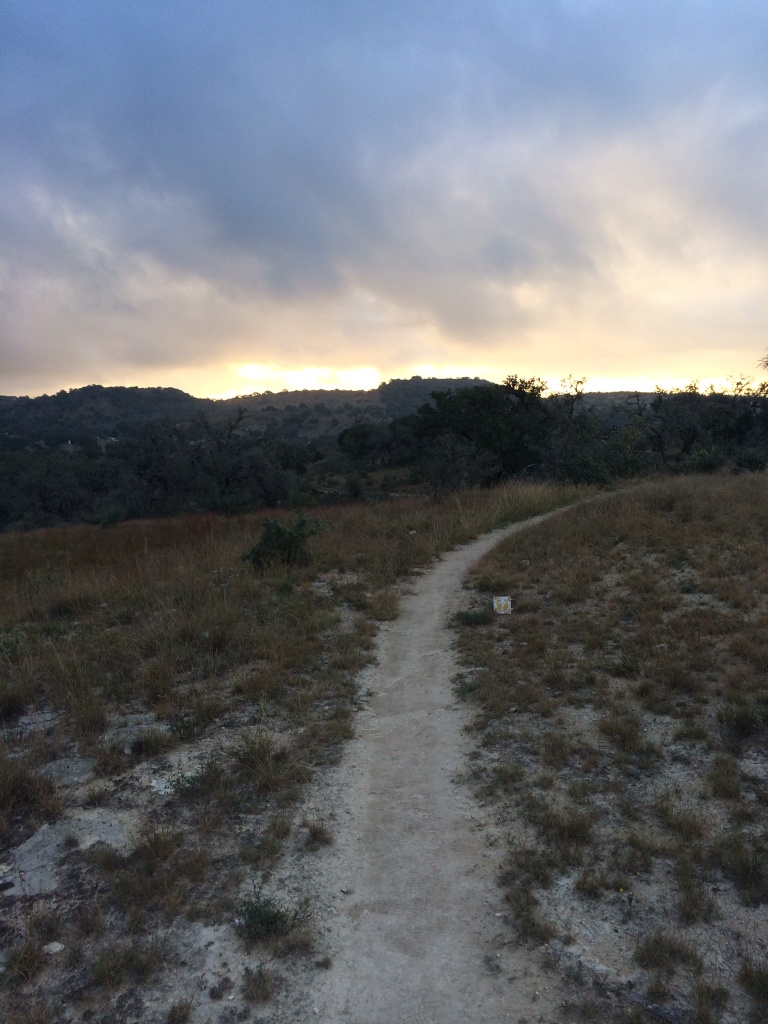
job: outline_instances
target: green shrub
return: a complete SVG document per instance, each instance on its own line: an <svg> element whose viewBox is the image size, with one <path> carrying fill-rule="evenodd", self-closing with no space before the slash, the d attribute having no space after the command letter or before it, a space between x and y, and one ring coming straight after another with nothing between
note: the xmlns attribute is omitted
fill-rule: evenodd
<svg viewBox="0 0 768 1024"><path fill-rule="evenodd" d="M453 617L453 624L467 626L477 626L488 625L494 622L496 615L492 606L488 606L460 611Z"/></svg>
<svg viewBox="0 0 768 1024"><path fill-rule="evenodd" d="M27 983L34 979L43 967L45 960L45 955L39 942L29 937L21 943L9 949L7 953L3 969L0 973L0 985L11 987L16 987Z"/></svg>
<svg viewBox="0 0 768 1024"><path fill-rule="evenodd" d="M587 484L604 485L610 482L613 475L609 467L598 457L590 453L575 453L561 461L557 468L558 479L577 484Z"/></svg>
<svg viewBox="0 0 768 1024"><path fill-rule="evenodd" d="M276 564L290 565L307 564L311 559L306 546L308 539L320 532L322 525L320 520L308 517L303 513L299 513L290 524L269 518L264 520L262 534L257 544L242 557L258 570Z"/></svg>
<svg viewBox="0 0 768 1024"><path fill-rule="evenodd" d="M688 455L680 461L679 468L684 473L713 473L725 464L725 454L717 448L707 449L702 448Z"/></svg>
<svg viewBox="0 0 768 1024"><path fill-rule="evenodd" d="M764 962L760 963L752 960L747 960L742 964L738 977L740 982L747 992L752 1000L755 1013L751 1019L756 1021L762 1018L758 1016L763 1012L768 1013L768 963Z"/></svg>
<svg viewBox="0 0 768 1024"><path fill-rule="evenodd" d="M253 896L243 901L238 908L235 923L235 931L249 944L254 942L283 939L306 923L309 914L305 907L298 909L289 909L281 906L269 897L260 892L255 892Z"/></svg>
<svg viewBox="0 0 768 1024"><path fill-rule="evenodd" d="M768 458L764 451L756 449L745 449L738 454L735 460L735 464L738 469L753 472L764 471L768 465Z"/></svg>
<svg viewBox="0 0 768 1024"><path fill-rule="evenodd" d="M743 699L727 703L718 710L717 716L722 735L727 745L733 748L738 748L741 743L754 737L765 727L768 716L768 708L753 701Z"/></svg>
<svg viewBox="0 0 768 1024"><path fill-rule="evenodd" d="M711 861L736 887L742 900L746 905L757 906L768 902L768 843L761 837L753 837L734 830L730 830L714 843L711 850Z"/></svg>

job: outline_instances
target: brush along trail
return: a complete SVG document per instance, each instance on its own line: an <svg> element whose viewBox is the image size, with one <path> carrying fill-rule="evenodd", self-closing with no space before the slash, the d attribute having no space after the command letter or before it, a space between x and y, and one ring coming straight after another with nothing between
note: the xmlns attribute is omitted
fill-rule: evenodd
<svg viewBox="0 0 768 1024"><path fill-rule="evenodd" d="M502 854L491 824L467 787L456 784L467 771L470 742L464 731L466 720L451 690L456 669L448 620L462 605L462 581L469 567L509 534L537 525L556 511L495 531L441 557L403 597L399 618L383 627L377 639L376 661L359 679L368 703L358 719L357 738L347 745L345 758L318 795L318 810L333 817L335 844L319 857L315 871L304 884L310 888L323 949L333 961L329 970L314 973L304 1007L282 1007L281 1020L313 1020L354 1024L455 1024L556 1020L562 998L552 975L544 974L533 956L511 942L505 906L495 878Z"/></svg>

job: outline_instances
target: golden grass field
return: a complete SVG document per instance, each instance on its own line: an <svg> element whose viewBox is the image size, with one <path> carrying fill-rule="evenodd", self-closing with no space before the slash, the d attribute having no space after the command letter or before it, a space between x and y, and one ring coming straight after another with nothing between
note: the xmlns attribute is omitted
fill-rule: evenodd
<svg viewBox="0 0 768 1024"><path fill-rule="evenodd" d="M476 707L474 731L478 744L473 781L507 838L507 866L502 877L518 942L540 947L545 963L575 986L570 1012L580 1020L668 1021L701 1024L768 1021L768 480L761 474L647 481L599 502L587 503L501 544L475 569L471 607L457 618L462 663L457 692ZM512 614L493 615L491 596L512 594Z"/></svg>

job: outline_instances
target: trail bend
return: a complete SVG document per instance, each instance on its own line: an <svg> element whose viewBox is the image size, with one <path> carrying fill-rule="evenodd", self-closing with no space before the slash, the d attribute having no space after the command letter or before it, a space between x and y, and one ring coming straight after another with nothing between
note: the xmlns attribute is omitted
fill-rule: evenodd
<svg viewBox="0 0 768 1024"><path fill-rule="evenodd" d="M510 943L504 903L495 878L504 850L489 841L485 811L456 779L466 771L471 742L464 731L468 712L457 706L451 682L457 670L448 620L462 604L462 581L470 567L503 539L565 511L561 509L492 532L442 556L403 596L399 618L384 625L378 636L375 662L360 676L361 690L370 696L358 719L357 737L347 745L344 761L336 770L321 803L333 811L335 844L319 858L312 888L332 967L314 974L306 1007L298 1018L345 1024L495 1024L509 1020L555 1020L556 994L530 954Z"/></svg>

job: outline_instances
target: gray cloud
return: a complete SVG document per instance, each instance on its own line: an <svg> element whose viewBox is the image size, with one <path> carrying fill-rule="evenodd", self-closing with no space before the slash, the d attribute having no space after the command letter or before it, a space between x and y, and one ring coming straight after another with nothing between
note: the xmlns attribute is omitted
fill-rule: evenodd
<svg viewBox="0 0 768 1024"><path fill-rule="evenodd" d="M643 321L633 281L657 255L671 277L725 258L768 269L764 176L768 149L768 69L763 50L768 14L752 3L569 0L389 3L295 0L184 1L5 0L1 14L4 57L0 71L0 129L5 169L0 180L1 294L0 373L15 380L27 370L108 374L110 366L203 364L213 359L275 359L278 344L293 357L332 362L343 348L333 324L355 293L372 294L397 317L432 325L450 350L467 356L527 342L532 332L589 310L602 324ZM751 298L750 317L742 324L731 309L721 314L752 337L765 327L768 312Z"/></svg>

